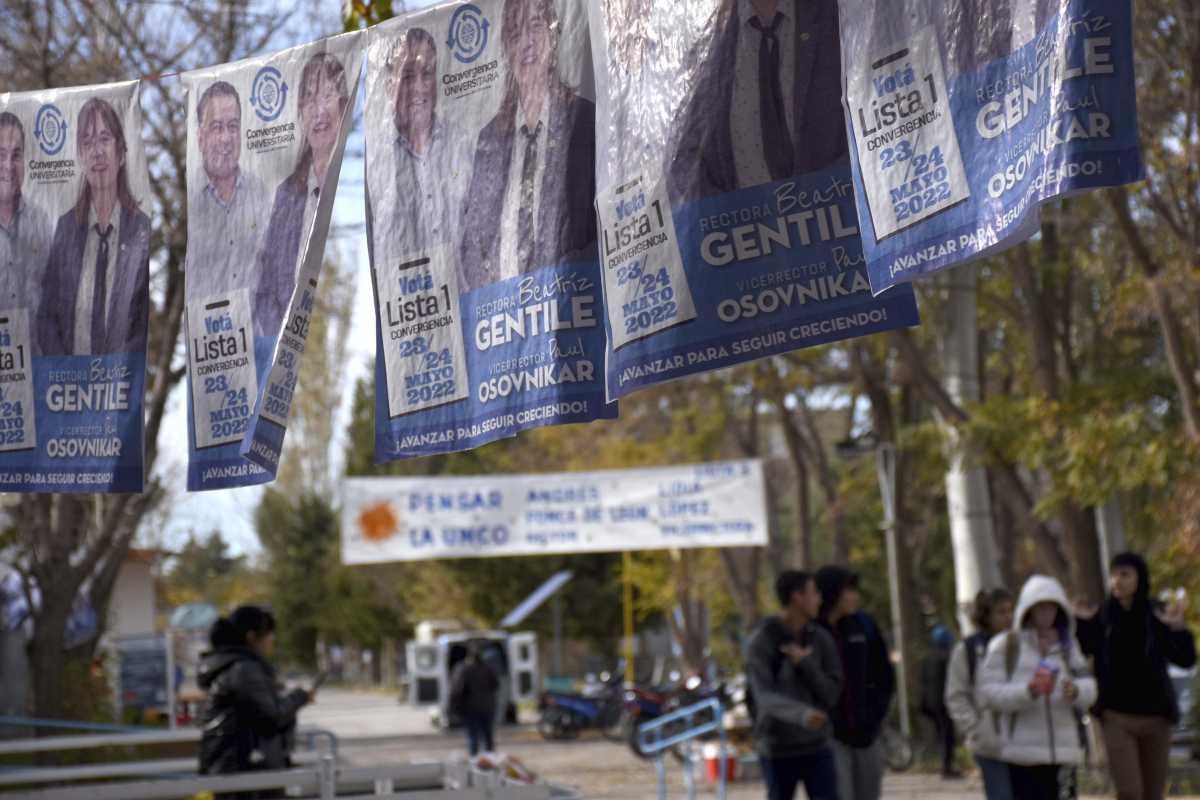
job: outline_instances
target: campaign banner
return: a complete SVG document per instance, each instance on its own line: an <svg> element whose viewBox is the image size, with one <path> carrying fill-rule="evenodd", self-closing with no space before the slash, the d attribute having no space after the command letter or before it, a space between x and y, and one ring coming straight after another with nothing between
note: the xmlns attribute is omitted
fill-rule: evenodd
<svg viewBox="0 0 1200 800"><path fill-rule="evenodd" d="M918 324L916 301L908 290L873 299L860 240L842 112L837 0L782 0L768 20L750 0L692 0L660 4L647 0L588 0L597 89L597 201L609 347L606 358L607 397L617 398L641 387L800 348Z"/></svg>
<svg viewBox="0 0 1200 800"><path fill-rule="evenodd" d="M151 194L141 134L140 84L131 82L0 95L0 491L41 492L140 492L143 488L143 396L149 302L148 287Z"/></svg>
<svg viewBox="0 0 1200 800"><path fill-rule="evenodd" d="M348 478L343 484L342 562L355 564L465 557L486 557L687 548L761 546L767 544L768 520L762 465L757 459L664 467L575 473L446 477Z"/></svg>
<svg viewBox="0 0 1200 800"><path fill-rule="evenodd" d="M263 484L275 477L314 304L346 138L351 124L362 60L364 34L355 31L260 57L184 73L188 118L188 246L186 259L185 328L188 361L189 491Z"/></svg>
<svg viewBox="0 0 1200 800"><path fill-rule="evenodd" d="M845 112L852 142L855 193L872 288L879 294L895 285L1017 245L1039 231L1039 204L1070 193L1140 180L1144 175L1138 140L1130 0L841 0Z"/></svg>
<svg viewBox="0 0 1200 800"><path fill-rule="evenodd" d="M380 462L412 456L469 449L529 428L615 417L616 405L606 403L602 372L605 343L594 208L595 113L583 0L479 0L445 4L371 27L367 58L365 129L368 232L376 307L376 460Z"/></svg>

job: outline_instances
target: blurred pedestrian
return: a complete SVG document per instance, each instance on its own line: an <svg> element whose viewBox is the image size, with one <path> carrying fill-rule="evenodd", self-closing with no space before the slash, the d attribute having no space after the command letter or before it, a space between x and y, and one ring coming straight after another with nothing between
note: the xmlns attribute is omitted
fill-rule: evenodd
<svg viewBox="0 0 1200 800"><path fill-rule="evenodd" d="M289 744L299 709L314 699L314 694L299 688L281 696L270 660L274 651L276 622L271 612L256 606L243 606L215 622L210 633L211 651L203 654L197 682L207 695L202 721L203 731L200 750L200 774L226 774L257 770L283 769L291 766ZM278 793L241 794L242 798L282 796Z"/></svg>
<svg viewBox="0 0 1200 800"><path fill-rule="evenodd" d="M984 710L978 705L976 691L979 673L986 656L989 641L996 635L1004 633L1013 625L1013 602L1011 593L1002 587L990 590L982 590L977 594L972 611L972 619L977 631L957 644L951 656L945 690L946 708L957 729L964 734L967 746L980 769L987 800L1014 800L1008 764L1001 760L1001 739L995 714Z"/></svg>
<svg viewBox="0 0 1200 800"><path fill-rule="evenodd" d="M839 795L842 800L879 800L882 788L884 761L879 735L887 715L895 690L895 674L886 644L874 619L860 609L859 580L857 574L842 566L823 566L815 576L821 596L820 621L833 636L842 663L842 690L832 714L834 731L833 748L838 767Z"/></svg>
<svg viewBox="0 0 1200 800"><path fill-rule="evenodd" d="M1077 797L1076 771L1085 754L1081 714L1096 700L1096 682L1089 674L1086 660L1075 642L1075 622L1062 586L1054 578L1034 574L1025 584L1019 596L1012 630L991 640L979 682L980 706L998 713L1002 760L1008 761L1015 800L1070 800Z"/></svg>
<svg viewBox="0 0 1200 800"><path fill-rule="evenodd" d="M788 569L779 576L774 587L782 609L780 615L768 617L752 635L746 646L746 671L752 700L754 744L762 765L768 800L793 800L799 783L803 783L809 800L838 800L837 768L830 742L829 712L839 699L841 684L841 663L831 634L815 623L822 598L810 573Z"/></svg>
<svg viewBox="0 0 1200 800"><path fill-rule="evenodd" d="M450 707L452 713L463 720L467 732L469 755L474 756L481 752L494 752L494 727L499 681L496 674L483 659L480 644L472 641L468 646L468 653L465 659L455 666L451 676Z"/></svg>
<svg viewBox="0 0 1200 800"><path fill-rule="evenodd" d="M949 715L944 698L951 652L955 643L953 635L947 626L938 623L931 631L931 648L922 661L920 671L921 712L933 722L941 752L943 778L954 779L962 777L955 764L956 737L954 724Z"/></svg>
<svg viewBox="0 0 1200 800"><path fill-rule="evenodd" d="M1168 672L1168 662L1186 670L1197 663L1193 636L1186 627L1183 603L1175 599L1163 606L1152 601L1148 566L1142 556L1127 552L1116 555L1110 562L1110 596L1102 609L1082 603L1076 603L1078 641L1085 654L1093 656L1100 697L1093 710L1099 717L1118 800L1161 800L1166 792L1171 731L1180 718L1178 700Z"/></svg>

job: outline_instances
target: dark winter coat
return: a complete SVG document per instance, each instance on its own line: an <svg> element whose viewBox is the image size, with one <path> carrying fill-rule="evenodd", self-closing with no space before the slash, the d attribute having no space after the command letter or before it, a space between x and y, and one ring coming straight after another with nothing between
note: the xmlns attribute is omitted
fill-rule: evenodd
<svg viewBox="0 0 1200 800"><path fill-rule="evenodd" d="M1100 714L1106 709L1132 714L1163 717L1173 724L1178 723L1180 715L1176 693L1168 672L1168 662L1184 669L1191 668L1197 660L1193 636L1188 630L1174 631L1157 618L1150 596L1149 573L1144 561L1137 559L1138 589L1131 608L1128 612L1113 598L1090 620L1078 619L1076 631L1081 650L1094 659L1094 670L1099 686L1099 698L1092 711Z"/></svg>
<svg viewBox="0 0 1200 800"><path fill-rule="evenodd" d="M843 670L842 692L833 714L835 739L849 746L863 748L872 745L876 739L886 717L895 691L895 674L886 645L874 620L863 611L841 618L833 627L823 622L832 634L840 654Z"/></svg>
<svg viewBox="0 0 1200 800"><path fill-rule="evenodd" d="M814 709L830 715L841 691L841 665L834 642L826 630L814 624L805 627L797 639L778 616L773 616L766 619L751 637L746 646L746 671L755 707L753 732L756 750L762 756L775 759L810 754L829 745L830 728L828 724L815 731L803 724ZM792 642L812 648L812 653L795 665L780 651L783 644Z"/></svg>
<svg viewBox="0 0 1200 800"><path fill-rule="evenodd" d="M450 711L457 715L473 714L482 716L493 715L496 709L499 681L493 669L481 660L467 659L457 665L453 671L451 678L450 699Z"/></svg>
<svg viewBox="0 0 1200 800"><path fill-rule="evenodd" d="M206 774L224 774L255 770L283 769L290 765L287 742L295 725L297 712L310 699L307 692L298 688L282 697L278 691L274 670L269 663L247 648L225 648L206 654L203 658L197 683L208 695L202 717L203 732L200 751L200 772Z"/></svg>

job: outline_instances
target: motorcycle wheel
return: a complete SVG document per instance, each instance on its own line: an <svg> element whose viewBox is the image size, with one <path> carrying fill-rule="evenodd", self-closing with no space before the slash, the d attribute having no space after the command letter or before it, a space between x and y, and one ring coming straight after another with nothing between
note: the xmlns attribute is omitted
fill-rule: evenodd
<svg viewBox="0 0 1200 800"><path fill-rule="evenodd" d="M627 741L635 719L626 710L621 709L617 715L607 724L600 727L601 733L608 741L617 742Z"/></svg>
<svg viewBox="0 0 1200 800"><path fill-rule="evenodd" d="M540 717L537 727L539 733L544 739L554 741L574 738L578 736L578 728L569 714L557 709L547 709Z"/></svg>
<svg viewBox="0 0 1200 800"><path fill-rule="evenodd" d="M646 752L641 748L638 735L640 727L635 719L629 728L628 741L629 746L634 755L643 760L650 760L654 758L654 754Z"/></svg>

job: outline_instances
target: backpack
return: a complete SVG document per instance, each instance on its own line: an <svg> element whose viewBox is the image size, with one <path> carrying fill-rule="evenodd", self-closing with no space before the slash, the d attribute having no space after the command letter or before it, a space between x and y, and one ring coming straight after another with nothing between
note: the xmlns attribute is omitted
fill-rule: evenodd
<svg viewBox="0 0 1200 800"><path fill-rule="evenodd" d="M763 626L763 632L771 641L772 646L771 650L772 654L771 669L772 675L777 677L784 658L780 648L784 643L792 639L790 634L777 619L772 617L767 619ZM745 690L745 703L748 715L752 723L757 722L757 708L753 693L751 681L747 680Z"/></svg>

